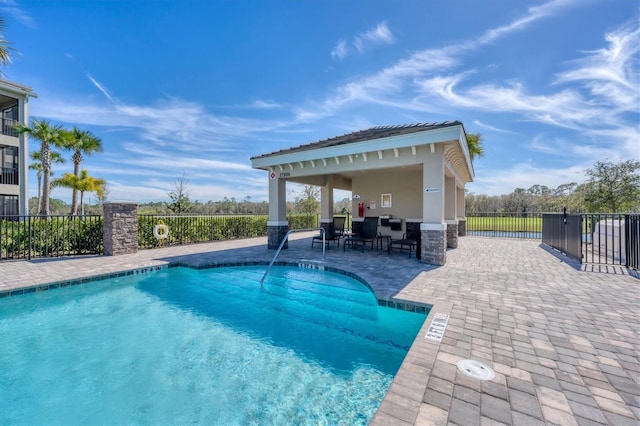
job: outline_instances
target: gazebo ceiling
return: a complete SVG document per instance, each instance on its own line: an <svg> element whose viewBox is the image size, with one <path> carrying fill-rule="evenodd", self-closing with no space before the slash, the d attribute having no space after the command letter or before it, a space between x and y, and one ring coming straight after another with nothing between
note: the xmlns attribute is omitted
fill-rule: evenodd
<svg viewBox="0 0 640 426"><path fill-rule="evenodd" d="M252 166L294 181L308 182L310 177L329 174L338 175L348 179L359 173L371 170L379 170L387 168L418 168L422 166L424 156L435 153L438 145L442 145L444 156L447 162L447 173L463 182L473 181L474 171L469 157L464 128L460 121L449 121L440 123L425 123L395 126L381 126L270 153L251 158Z"/></svg>

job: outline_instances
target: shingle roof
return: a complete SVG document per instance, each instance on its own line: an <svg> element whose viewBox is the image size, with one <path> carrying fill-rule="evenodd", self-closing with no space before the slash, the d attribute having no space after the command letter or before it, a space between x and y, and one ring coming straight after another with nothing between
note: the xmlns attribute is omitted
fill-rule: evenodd
<svg viewBox="0 0 640 426"><path fill-rule="evenodd" d="M420 123L400 125L380 126L343 135L334 137L319 141L261 155L253 157L250 159L262 158L281 154L298 152L328 147L384 138L392 136L401 135L454 126L463 124L459 121L445 121L438 123Z"/></svg>

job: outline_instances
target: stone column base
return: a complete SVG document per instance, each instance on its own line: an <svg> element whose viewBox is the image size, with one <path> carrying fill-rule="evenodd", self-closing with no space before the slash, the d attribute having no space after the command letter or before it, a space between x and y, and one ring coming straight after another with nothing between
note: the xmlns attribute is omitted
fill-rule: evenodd
<svg viewBox="0 0 640 426"><path fill-rule="evenodd" d="M458 246L458 225L456 224L447 224L447 247L450 248L457 248Z"/></svg>
<svg viewBox="0 0 640 426"><path fill-rule="evenodd" d="M277 250L289 229L288 225L273 226L269 225L267 226L268 234L268 249ZM288 240L284 243L283 249L288 249Z"/></svg>
<svg viewBox="0 0 640 426"><path fill-rule="evenodd" d="M466 236L466 219L458 219L458 236Z"/></svg>
<svg viewBox="0 0 640 426"><path fill-rule="evenodd" d="M136 253L138 249L138 226L137 203L117 202L112 202L103 204L103 209L104 217L103 221L104 241L104 254L107 256Z"/></svg>
<svg viewBox="0 0 640 426"><path fill-rule="evenodd" d="M437 265L444 265L446 261L447 235L447 231L443 230L421 230L421 237L422 241L421 250L421 260L426 263Z"/></svg>

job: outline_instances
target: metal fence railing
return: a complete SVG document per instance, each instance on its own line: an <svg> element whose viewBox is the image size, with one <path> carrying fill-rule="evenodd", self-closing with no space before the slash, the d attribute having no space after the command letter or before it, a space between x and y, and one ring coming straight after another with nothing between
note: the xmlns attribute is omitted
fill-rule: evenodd
<svg viewBox="0 0 640 426"><path fill-rule="evenodd" d="M0 217L0 260L23 259L29 259L41 257L55 257L72 255L95 254L102 254L104 245L103 224L102 217L98 215L72 216L63 215L51 216L23 216L13 215Z"/></svg>
<svg viewBox="0 0 640 426"><path fill-rule="evenodd" d="M628 214L625 218L625 244L626 266L637 270L640 269L640 214Z"/></svg>
<svg viewBox="0 0 640 426"><path fill-rule="evenodd" d="M542 239L542 213L512 213L490 212L481 212L479 213L468 213L466 219L466 235L473 236L481 236L511 238L532 239Z"/></svg>
<svg viewBox="0 0 640 426"><path fill-rule="evenodd" d="M568 214L545 214L543 218L543 243L560 251L568 256L582 263L589 263L609 265L619 265L637 269L640 262L640 214L602 214L598 213L578 214Z"/></svg>
<svg viewBox="0 0 640 426"><path fill-rule="evenodd" d="M268 215L138 215L138 247L142 249L176 245L180 245L263 236L267 235ZM292 215L287 218L290 229L294 229L318 227L318 215Z"/></svg>
<svg viewBox="0 0 640 426"><path fill-rule="evenodd" d="M74 216L61 215L47 216L29 216L5 215L0 217L0 260L29 259L40 257L55 257L88 254L104 254L104 232L102 216L96 215ZM267 235L268 215L138 215L138 247L142 249L173 245L180 245L214 241L247 238ZM318 215L291 215L287 217L290 229L317 228L319 223Z"/></svg>

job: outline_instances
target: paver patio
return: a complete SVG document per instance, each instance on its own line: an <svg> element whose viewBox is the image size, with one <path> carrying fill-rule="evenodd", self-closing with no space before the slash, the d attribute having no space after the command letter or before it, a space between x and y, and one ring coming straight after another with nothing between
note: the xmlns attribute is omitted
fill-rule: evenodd
<svg viewBox="0 0 640 426"><path fill-rule="evenodd" d="M618 267L586 267L570 262L535 241L462 237L458 249L447 251L447 265L440 267L427 265L400 253L387 255L386 251L358 251L330 248L326 253L324 264L354 273L366 280L381 301L392 298L433 306L430 313L372 422L377 425L504 424L511 425L589 425L593 424L640 425L640 277L637 272ZM232 262L269 261L275 252L266 249L266 237L142 251L129 255L0 262L0 292L89 277L180 262L192 265ZM278 261L322 260L322 250L318 245L311 250L310 234L292 234L288 250L283 250ZM482 381L466 376L456 366L461 359L476 359L492 367L497 376L489 381ZM448 322L441 341L425 338L434 314L448 314Z"/></svg>

